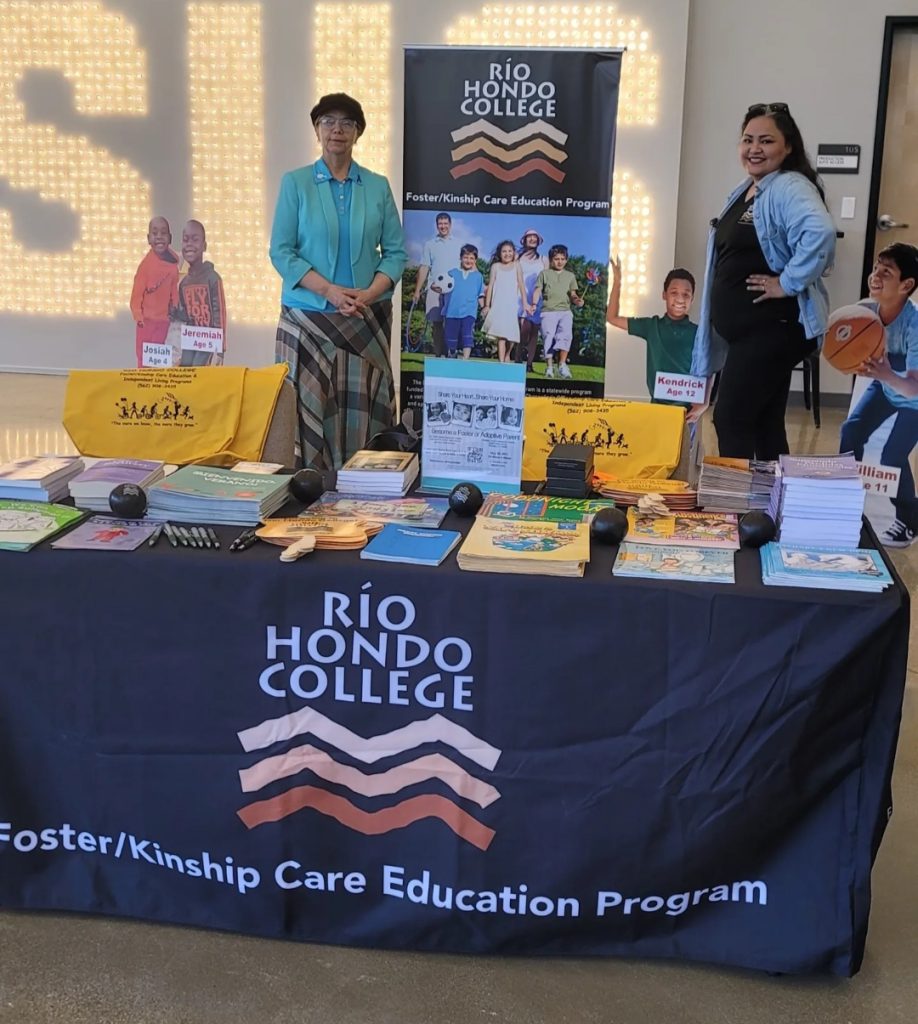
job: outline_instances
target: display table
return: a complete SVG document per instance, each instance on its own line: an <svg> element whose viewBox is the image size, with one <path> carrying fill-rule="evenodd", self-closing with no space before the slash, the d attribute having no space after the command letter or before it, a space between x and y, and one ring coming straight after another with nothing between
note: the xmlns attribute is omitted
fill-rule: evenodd
<svg viewBox="0 0 918 1024"><path fill-rule="evenodd" d="M4 613L0 656L0 906L89 911L313 941L423 950L673 957L789 972L855 973L863 955L870 899L870 870L886 821L907 658L908 595L900 583L878 596L762 587L756 551L737 553L737 586L613 579L613 549L598 548L584 580L459 572L454 555L439 569L361 561L357 554L321 552L288 566L265 544L235 555L224 549L238 530L222 529L223 551L145 548L133 554L36 550L28 554L0 553L0 592Z"/></svg>

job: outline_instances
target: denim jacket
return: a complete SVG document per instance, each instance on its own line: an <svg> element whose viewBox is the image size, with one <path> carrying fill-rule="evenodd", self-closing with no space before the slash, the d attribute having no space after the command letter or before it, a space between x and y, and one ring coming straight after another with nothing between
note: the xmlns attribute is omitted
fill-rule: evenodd
<svg viewBox="0 0 918 1024"><path fill-rule="evenodd" d="M829 311L828 293L821 279L833 267L835 250L835 225L815 186L800 173L775 171L760 180L752 207L754 227L767 264L776 273L786 294L797 297L800 310L799 320L808 338L816 338L821 346ZM726 359L726 343L717 333L711 321L711 296L714 274L715 253L714 244L715 228L712 224L707 247L705 275L698 328L693 352L692 374L706 377L721 369ZM724 215L740 195L748 189L750 182L748 178L730 193L720 217Z"/></svg>

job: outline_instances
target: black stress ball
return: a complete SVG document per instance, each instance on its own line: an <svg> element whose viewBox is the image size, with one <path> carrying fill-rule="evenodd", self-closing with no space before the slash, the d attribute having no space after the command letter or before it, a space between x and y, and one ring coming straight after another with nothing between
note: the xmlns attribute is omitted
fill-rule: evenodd
<svg viewBox="0 0 918 1024"><path fill-rule="evenodd" d="M139 518L143 516L147 507L147 497L145 491L138 484L124 483L117 486L109 493L109 507L114 514L122 518Z"/></svg>
<svg viewBox="0 0 918 1024"><path fill-rule="evenodd" d="M311 504L323 494L325 490L323 475L315 469L301 469L292 476L289 486L292 496L297 500L307 505Z"/></svg>
<svg viewBox="0 0 918 1024"><path fill-rule="evenodd" d="M484 497L478 486L473 483L461 482L455 486L449 494L448 503L451 510L461 517L469 518L475 516L483 505Z"/></svg>
<svg viewBox="0 0 918 1024"><path fill-rule="evenodd" d="M626 514L619 509L610 507L601 509L594 514L590 527L591 536L598 544L613 545L621 543L627 533L628 523Z"/></svg>
<svg viewBox="0 0 918 1024"><path fill-rule="evenodd" d="M776 526L774 521L767 513L760 511L749 511L742 516L739 523L739 534L742 547L759 548L776 537Z"/></svg>

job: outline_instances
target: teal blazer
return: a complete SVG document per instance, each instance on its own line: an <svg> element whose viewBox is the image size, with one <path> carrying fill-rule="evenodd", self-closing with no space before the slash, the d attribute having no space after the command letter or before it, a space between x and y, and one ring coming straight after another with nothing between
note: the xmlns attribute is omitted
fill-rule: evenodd
<svg viewBox="0 0 918 1024"><path fill-rule="evenodd" d="M283 282L281 302L286 306L323 312L328 306L324 297L298 285L304 274L313 269L330 281L335 266L339 242L338 218L327 177L314 163L287 173L282 180L273 223L270 246L270 257ZM395 284L400 280L407 259L401 222L387 178L352 163L352 170L355 174L350 213L350 251L354 285L358 288L368 287L378 271L384 274ZM391 289L380 298L391 298Z"/></svg>

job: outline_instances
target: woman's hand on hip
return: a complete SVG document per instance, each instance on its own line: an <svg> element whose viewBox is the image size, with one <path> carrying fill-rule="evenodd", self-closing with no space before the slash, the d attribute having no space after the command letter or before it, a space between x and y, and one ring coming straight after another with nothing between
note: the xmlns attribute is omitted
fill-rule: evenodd
<svg viewBox="0 0 918 1024"><path fill-rule="evenodd" d="M784 298L789 297L780 284L780 280L778 276L755 274L746 278L747 291L759 293L757 298L753 299L754 304L770 299Z"/></svg>

